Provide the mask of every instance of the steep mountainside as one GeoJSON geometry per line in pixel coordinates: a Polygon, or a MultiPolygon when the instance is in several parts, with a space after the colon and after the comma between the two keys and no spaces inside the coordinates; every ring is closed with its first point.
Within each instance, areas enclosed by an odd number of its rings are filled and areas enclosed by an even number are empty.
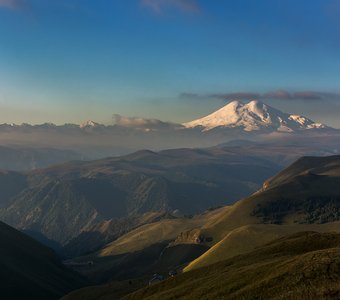
{"type": "Polygon", "coordinates": [[[245,104],[239,101],[233,101],[228,104],[217,111],[205,117],[183,124],[186,128],[202,127],[204,131],[210,130],[217,127],[230,128],[239,128],[247,132],[256,131],[261,131],[268,132],[273,131],[292,132],[300,130],[313,129],[323,129],[328,127],[323,124],[315,122],[305,117],[298,115],[292,115],[284,113],[261,102],[255,100],[245,104]]]}
{"type": "Polygon", "coordinates": [[[191,214],[201,212],[210,207],[214,207],[229,203],[249,194],[259,188],[263,181],[278,171],[280,167],[277,162],[277,157],[262,158],[262,154],[244,153],[238,155],[236,150],[220,147],[202,150],[198,149],[185,149],[169,150],[160,152],[142,151],[126,156],[87,162],[77,161],[26,173],[3,173],[0,177],[0,186],[9,182],[9,177],[14,177],[19,184],[6,186],[3,196],[0,200],[0,219],[13,226],[20,229],[38,232],[48,238],[64,245],[84,231],[88,231],[97,224],[107,220],[139,215],[154,211],[174,211],[178,214],[191,214]]]}
{"type": "Polygon", "coordinates": [[[64,257],[70,258],[90,253],[95,251],[103,247],[107,244],[115,240],[121,236],[138,227],[144,225],[158,222],[164,219],[171,219],[175,217],[168,213],[160,212],[150,212],[142,215],[132,216],[119,219],[112,219],[107,221],[103,221],[96,224],[84,231],[78,236],[73,239],[58,252],[64,257]]]}
{"type": "MultiPolygon", "coordinates": [[[[182,274],[155,285],[143,289],[127,296],[123,299],[151,299],[264,299],[340,299],[340,288],[339,284],[340,276],[340,234],[328,233],[304,232],[278,239],[247,254],[235,257],[208,267],[182,274]]],[[[106,294],[100,293],[101,297],[95,298],[100,300],[109,299],[110,288],[106,286],[106,294]]],[[[80,291],[72,297],[68,296],[67,300],[84,299],[95,299],[90,297],[80,298],[80,291]]]]}
{"type": "MultiPolygon", "coordinates": [[[[213,245],[206,253],[191,263],[185,270],[195,269],[229,257],[236,254],[246,252],[276,237],[291,233],[305,230],[326,231],[340,231],[339,203],[340,195],[340,156],[332,156],[330,157],[308,157],[302,158],[285,170],[265,183],[263,189],[249,197],[242,200],[227,209],[226,213],[218,219],[204,225],[199,234],[203,237],[213,237],[214,243],[202,243],[213,245]],[[249,243],[243,243],[245,239],[249,243]]],[[[197,232],[193,232],[191,242],[195,239],[197,232]]]]}
{"type": "Polygon", "coordinates": [[[78,271],[89,278],[93,281],[102,282],[106,282],[106,280],[121,280],[142,278],[145,285],[152,275],[157,272],[165,275],[170,271],[180,269],[186,264],[202,254],[208,249],[206,246],[195,244],[184,244],[178,245],[173,243],[180,234],[187,231],[198,230],[206,222],[214,220],[224,212],[225,208],[221,208],[215,210],[209,211],[191,218],[186,217],[165,219],[138,227],[105,246],[101,249],[91,254],[70,260],[67,263],[78,271]],[[91,265],[86,264],[91,261],[91,265]]]}
{"type": "Polygon", "coordinates": [[[58,299],[65,294],[76,288],[83,286],[86,282],[82,277],[64,266],[59,260],[52,250],[40,244],[31,238],[0,222],[0,239],[1,243],[0,250],[0,295],[1,299],[5,299],[22,300],[22,299],[33,300],[42,299],[40,300],[58,299]]]}

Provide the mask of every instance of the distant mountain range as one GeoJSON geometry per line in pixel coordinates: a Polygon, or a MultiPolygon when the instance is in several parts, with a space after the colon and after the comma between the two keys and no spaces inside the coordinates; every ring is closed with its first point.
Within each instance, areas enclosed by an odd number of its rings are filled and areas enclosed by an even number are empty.
{"type": "MultiPolygon", "coordinates": [[[[262,130],[267,131],[293,132],[298,130],[315,129],[333,129],[323,123],[317,123],[306,117],[299,115],[285,113],[266,104],[257,100],[250,101],[247,103],[235,100],[209,115],[193,121],[181,124],[183,125],[173,123],[174,130],[184,130],[197,127],[201,127],[206,131],[219,127],[227,129],[241,129],[247,132],[255,131],[257,133],[262,130]]],[[[165,122],[158,121],[139,118],[130,118],[130,123],[119,123],[115,125],[105,125],[89,120],[79,125],[73,124],[56,125],[52,123],[47,123],[35,125],[24,123],[20,125],[14,124],[0,124],[0,130],[18,130],[22,129],[49,130],[74,130],[78,129],[87,130],[105,130],[112,129],[116,127],[126,127],[144,131],[153,131],[161,128],[154,127],[160,122],[164,127],[165,122]]]]}
{"type": "Polygon", "coordinates": [[[79,125],[73,124],[56,125],[49,123],[37,125],[24,124],[20,125],[10,124],[0,124],[0,145],[6,146],[15,145],[28,148],[32,147],[41,148],[69,149],[89,158],[93,159],[116,155],[122,155],[143,149],[150,149],[156,151],[173,148],[192,147],[210,147],[236,139],[260,140],[279,136],[286,138],[296,135],[304,137],[309,136],[321,136],[330,135],[336,137],[340,137],[340,130],[335,129],[313,121],[303,116],[285,113],[258,101],[252,101],[245,103],[238,101],[233,101],[215,112],[200,119],[182,124],[177,124],[153,119],[133,118],[117,116],[114,125],[103,125],[90,120],[79,125]]]}

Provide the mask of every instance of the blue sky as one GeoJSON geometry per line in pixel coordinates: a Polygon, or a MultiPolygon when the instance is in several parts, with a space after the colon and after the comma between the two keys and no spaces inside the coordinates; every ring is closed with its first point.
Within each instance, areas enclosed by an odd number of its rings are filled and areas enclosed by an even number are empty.
{"type": "Polygon", "coordinates": [[[292,97],[288,99],[265,99],[272,105],[289,112],[301,113],[339,128],[340,98],[340,0],[233,0],[99,0],[0,0],[0,122],[25,122],[38,123],[49,121],[56,123],[75,122],[91,119],[100,122],[111,123],[113,114],[146,117],[181,122],[206,114],[221,106],[226,101],[220,95],[235,93],[265,93],[281,90],[291,93],[308,91],[322,93],[322,97],[292,97]]]}

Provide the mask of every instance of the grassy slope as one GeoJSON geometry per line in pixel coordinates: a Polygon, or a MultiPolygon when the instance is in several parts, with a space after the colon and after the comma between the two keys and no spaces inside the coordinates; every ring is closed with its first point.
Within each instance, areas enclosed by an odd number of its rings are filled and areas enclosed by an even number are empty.
{"type": "Polygon", "coordinates": [[[1,299],[56,299],[73,289],[82,286],[86,282],[79,275],[63,266],[53,251],[40,244],[31,238],[0,222],[0,239],[1,243],[0,252],[0,283],[1,299]]]}
{"type": "MultiPolygon", "coordinates": [[[[234,255],[246,252],[275,238],[288,234],[305,230],[326,231],[340,231],[340,222],[332,222],[323,225],[314,223],[322,223],[322,214],[310,222],[306,211],[312,208],[312,214],[319,210],[323,202],[331,204],[330,214],[337,210],[337,203],[332,198],[340,196],[340,156],[332,156],[334,157],[318,158],[307,157],[299,160],[288,168],[266,182],[263,190],[230,206],[226,211],[217,218],[205,224],[200,231],[201,236],[213,237],[212,248],[189,265],[185,270],[190,270],[207,265],[234,255]],[[314,207],[312,203],[319,199],[323,200],[314,207]],[[272,223],[281,225],[270,225],[272,223]],[[261,212],[256,214],[257,210],[261,212]]],[[[322,213],[329,217],[326,207],[322,213]]]]}
{"type": "Polygon", "coordinates": [[[172,242],[184,231],[193,230],[197,230],[209,220],[216,218],[225,211],[225,208],[221,208],[190,218],[165,219],[158,222],[141,226],[124,235],[106,246],[102,249],[90,255],[79,257],[71,261],[71,264],[86,264],[74,267],[86,276],[97,282],[101,282],[110,279],[114,279],[121,280],[127,278],[134,278],[147,275],[147,278],[157,271],[166,273],[172,268],[187,263],[200,255],[207,250],[207,247],[202,245],[173,245],[172,242]],[[93,265],[89,266],[85,262],[93,261],[93,265]]]}
{"type": "Polygon", "coordinates": [[[99,257],[114,255],[141,250],[156,243],[174,240],[180,233],[202,227],[205,223],[218,217],[225,209],[221,208],[191,218],[183,218],[164,220],[155,223],[149,224],[139,227],[106,246],[98,252],[99,257]]]}
{"type": "Polygon", "coordinates": [[[311,224],[289,225],[261,224],[241,226],[228,233],[225,237],[206,252],[204,254],[193,261],[184,269],[185,272],[192,270],[213,264],[240,254],[246,253],[275,239],[282,237],[286,235],[305,231],[328,232],[340,232],[340,222],[332,222],[334,223],[320,224],[311,224]]]}
{"type": "Polygon", "coordinates": [[[115,281],[108,283],[110,284],[96,286],[92,286],[76,290],[65,296],[60,300],[111,300],[118,299],[143,287],[146,285],[145,280],[139,279],[132,280],[120,281],[115,281]]]}
{"type": "Polygon", "coordinates": [[[238,256],[210,266],[182,274],[150,287],[145,288],[125,297],[126,300],[157,299],[167,300],[174,299],[339,299],[340,293],[340,234],[326,233],[305,232],[282,238],[259,248],[247,254],[238,256]]]}
{"type": "Polygon", "coordinates": [[[141,215],[119,219],[112,219],[107,221],[103,221],[98,223],[84,231],[78,236],[69,242],[60,252],[61,255],[66,258],[72,258],[94,252],[127,233],[132,230],[140,226],[161,221],[163,219],[176,218],[169,214],[162,212],[149,212],[141,215]]]}

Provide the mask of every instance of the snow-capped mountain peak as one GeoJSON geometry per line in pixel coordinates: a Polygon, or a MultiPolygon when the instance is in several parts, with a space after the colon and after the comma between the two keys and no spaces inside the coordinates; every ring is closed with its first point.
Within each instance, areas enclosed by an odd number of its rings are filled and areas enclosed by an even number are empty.
{"type": "Polygon", "coordinates": [[[89,120],[83,123],[78,127],[82,128],[91,127],[96,127],[100,125],[100,124],[95,122],[91,120],[89,120]]]}
{"type": "Polygon", "coordinates": [[[215,112],[205,117],[183,124],[186,128],[202,127],[204,132],[218,127],[231,128],[238,128],[248,132],[253,131],[279,131],[290,132],[305,129],[310,129],[327,128],[327,126],[323,124],[315,122],[305,117],[298,115],[290,115],[274,108],[257,100],[253,100],[245,104],[239,101],[233,101],[229,103],[215,112]]]}

